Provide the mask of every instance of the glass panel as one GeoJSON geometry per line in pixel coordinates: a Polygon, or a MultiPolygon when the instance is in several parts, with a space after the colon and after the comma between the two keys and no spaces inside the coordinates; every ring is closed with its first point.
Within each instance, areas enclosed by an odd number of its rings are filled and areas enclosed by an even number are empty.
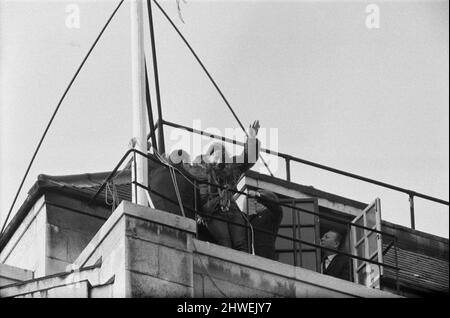
{"type": "Polygon", "coordinates": [[[373,232],[371,233],[370,233],[368,237],[369,249],[369,254],[370,256],[377,252],[377,233],[373,232]]]}
{"type": "MultiPolygon", "coordinates": [[[[276,243],[276,249],[293,249],[293,241],[286,239],[278,237],[277,236],[276,243]]],[[[292,228],[280,228],[278,232],[279,235],[282,235],[293,238],[293,232],[292,228]]]]}
{"type": "MultiPolygon", "coordinates": [[[[358,227],[354,227],[356,232],[356,240],[357,242],[362,238],[364,234],[364,230],[363,229],[358,227]]],[[[361,216],[355,223],[359,225],[364,226],[363,221],[363,217],[361,216]]]]}
{"type": "Polygon", "coordinates": [[[366,213],[366,217],[367,227],[372,228],[376,225],[376,205],[375,205],[369,209],[366,213]]]}
{"type": "MultiPolygon", "coordinates": [[[[295,212],[301,225],[314,224],[315,219],[315,215],[305,212],[300,211],[302,210],[295,210],[295,212]]],[[[293,204],[294,206],[299,208],[303,210],[314,212],[315,211],[315,207],[314,202],[295,202],[297,203],[293,204]]]]}
{"type": "MultiPolygon", "coordinates": [[[[359,256],[365,258],[366,258],[365,249],[365,247],[364,240],[356,247],[357,251],[357,256],[359,256]]],[[[358,259],[357,262],[358,267],[363,261],[362,261],[358,259]]]]}
{"type": "Polygon", "coordinates": [[[282,207],[283,215],[281,225],[292,225],[292,208],[282,207]]]}
{"type": "MultiPolygon", "coordinates": [[[[301,225],[305,225],[314,224],[315,222],[315,215],[305,212],[299,212],[300,222],[301,225]]],[[[304,208],[303,206],[302,208],[304,208]]]]}
{"type": "Polygon", "coordinates": [[[293,252],[285,252],[281,253],[278,253],[278,261],[286,264],[293,265],[294,265],[294,256],[293,252]]]}
{"type": "Polygon", "coordinates": [[[302,252],[302,267],[308,269],[315,271],[317,270],[316,267],[316,252],[314,251],[310,251],[312,252],[302,252]]]}
{"type": "MultiPolygon", "coordinates": [[[[315,228],[313,227],[301,227],[299,230],[301,235],[299,238],[303,241],[309,242],[311,243],[315,243],[315,228]]],[[[309,249],[314,248],[313,246],[305,244],[301,244],[301,249],[309,249]]]]}

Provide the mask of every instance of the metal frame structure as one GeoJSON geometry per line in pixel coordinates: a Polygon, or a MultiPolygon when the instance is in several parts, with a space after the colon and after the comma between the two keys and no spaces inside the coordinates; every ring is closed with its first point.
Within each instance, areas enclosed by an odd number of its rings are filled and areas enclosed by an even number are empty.
{"type": "MultiPolygon", "coordinates": [[[[333,253],[342,255],[348,257],[352,260],[357,260],[382,267],[391,269],[396,271],[396,282],[397,290],[399,287],[398,276],[399,270],[397,256],[397,239],[394,235],[378,230],[361,225],[353,223],[331,216],[321,214],[287,204],[277,203],[278,205],[292,209],[292,210],[306,213],[333,221],[342,223],[350,227],[355,227],[363,230],[372,232],[392,238],[392,242],[382,251],[383,256],[388,252],[390,248],[394,247],[394,252],[396,265],[394,266],[387,264],[381,263],[375,260],[348,253],[303,240],[300,238],[291,237],[259,229],[256,230],[266,234],[274,235],[278,238],[289,240],[296,244],[304,244],[316,249],[332,251],[333,253]]],[[[106,185],[118,172],[120,167],[132,153],[133,159],[138,155],[142,156],[162,166],[169,167],[152,156],[144,153],[136,149],[129,149],[124,155],[113,170],[107,177],[95,194],[91,197],[90,204],[95,201],[100,193],[105,189],[106,185]]],[[[132,180],[131,183],[132,187],[141,188],[174,204],[178,205],[178,203],[160,193],[156,190],[132,180]]],[[[183,205],[184,209],[189,210],[201,216],[204,216],[203,212],[197,210],[198,205],[195,199],[195,210],[183,205]]],[[[238,190],[227,189],[235,194],[239,195],[250,196],[246,192],[238,190]]],[[[237,223],[227,220],[231,224],[238,226],[245,227],[250,230],[250,226],[237,223]]],[[[218,188],[225,189],[219,185],[212,184],[202,181],[201,182],[218,188]]],[[[216,218],[223,221],[223,219],[208,215],[208,218],[216,218]]],[[[193,179],[192,182],[200,183],[200,181],[193,179]]]]}

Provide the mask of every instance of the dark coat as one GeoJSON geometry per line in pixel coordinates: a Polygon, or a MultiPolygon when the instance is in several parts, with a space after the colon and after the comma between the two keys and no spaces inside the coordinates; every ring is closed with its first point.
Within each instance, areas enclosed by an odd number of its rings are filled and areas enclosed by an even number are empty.
{"type": "MultiPolygon", "coordinates": [[[[174,185],[171,178],[169,170],[167,167],[161,166],[151,170],[149,176],[149,187],[156,192],[160,193],[174,202],[178,202],[174,185]]],[[[187,218],[195,219],[195,213],[193,212],[195,204],[194,201],[194,186],[184,177],[178,172],[176,172],[176,179],[178,186],[185,214],[187,218]]],[[[150,196],[155,206],[155,208],[175,214],[182,215],[182,213],[179,204],[175,204],[154,193],[150,193],[150,196]]]]}
{"type": "Polygon", "coordinates": [[[238,156],[233,156],[229,162],[225,162],[225,158],[223,158],[224,163],[214,164],[207,163],[203,159],[187,169],[189,174],[197,180],[200,194],[199,206],[202,212],[209,214],[229,209],[236,212],[240,212],[239,208],[233,198],[234,192],[226,190],[222,191],[220,188],[206,184],[213,184],[233,190],[237,190],[237,185],[242,175],[254,165],[259,156],[259,139],[247,139],[244,147],[244,151],[238,156]],[[252,158],[249,151],[249,147],[256,149],[256,158],[252,158]]]}
{"type": "Polygon", "coordinates": [[[336,255],[331,262],[327,268],[325,269],[324,274],[349,281],[351,281],[350,270],[349,258],[347,256],[341,255],[336,255]]]}
{"type": "Polygon", "coordinates": [[[250,216],[250,223],[252,224],[254,233],[254,244],[255,254],[259,256],[265,257],[271,259],[276,260],[275,246],[276,236],[275,236],[278,232],[282,218],[282,208],[278,205],[270,203],[262,199],[259,200],[266,208],[261,212],[250,216]],[[273,235],[258,231],[260,229],[271,232],[273,235]]]}

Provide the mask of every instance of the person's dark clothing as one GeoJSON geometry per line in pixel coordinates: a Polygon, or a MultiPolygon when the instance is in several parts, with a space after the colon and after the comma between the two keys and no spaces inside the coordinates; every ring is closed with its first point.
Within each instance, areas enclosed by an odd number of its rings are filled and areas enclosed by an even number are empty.
{"type": "MultiPolygon", "coordinates": [[[[171,200],[177,203],[173,203],[156,194],[150,192],[150,196],[155,207],[155,208],[175,214],[182,215],[182,212],[178,203],[178,199],[176,194],[174,185],[168,168],[164,166],[160,166],[151,170],[149,174],[149,188],[160,193],[171,200]]],[[[194,186],[184,177],[177,171],[175,173],[178,187],[182,203],[184,207],[185,216],[192,219],[195,219],[195,213],[193,212],[195,204],[194,201],[194,186]]]]}
{"type": "Polygon", "coordinates": [[[337,254],[332,260],[328,266],[323,272],[323,274],[328,275],[349,281],[351,281],[350,270],[349,258],[346,256],[337,254]]]}
{"type": "Polygon", "coordinates": [[[275,249],[276,235],[278,232],[282,218],[282,209],[279,205],[269,202],[262,197],[257,200],[267,208],[261,212],[250,216],[250,222],[253,226],[254,238],[254,249],[256,255],[275,260],[277,259],[275,249]],[[273,235],[263,232],[257,230],[264,230],[273,233],[273,235]]]}
{"type": "Polygon", "coordinates": [[[245,227],[246,223],[239,209],[233,208],[226,212],[214,213],[213,216],[220,219],[207,218],[206,222],[206,226],[213,239],[217,244],[238,250],[248,252],[247,228],[245,227]],[[232,224],[227,222],[233,222],[238,224],[232,224]],[[245,226],[236,225],[241,224],[245,226]]]}
{"type": "Polygon", "coordinates": [[[259,141],[252,139],[252,143],[256,142],[256,159],[249,160],[248,140],[244,148],[244,152],[239,156],[233,157],[229,162],[214,164],[202,162],[198,163],[191,167],[190,173],[199,181],[200,204],[201,210],[206,216],[201,218],[206,226],[211,235],[218,244],[236,249],[237,250],[248,252],[248,246],[246,222],[238,206],[233,198],[234,192],[227,189],[236,190],[237,184],[241,176],[254,165],[258,156],[259,141]],[[228,220],[237,224],[226,223],[228,220]],[[208,215],[215,217],[208,219],[208,215]],[[218,185],[218,187],[212,185],[218,185]]]}

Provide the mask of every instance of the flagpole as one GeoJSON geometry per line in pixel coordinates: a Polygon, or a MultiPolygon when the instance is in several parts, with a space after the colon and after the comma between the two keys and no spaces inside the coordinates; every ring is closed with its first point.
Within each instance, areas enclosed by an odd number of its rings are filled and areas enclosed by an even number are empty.
{"type": "MultiPolygon", "coordinates": [[[[143,13],[143,4],[142,0],[130,0],[131,39],[131,59],[132,79],[132,98],[133,130],[134,148],[144,153],[147,153],[146,114],[145,78],[144,51],[143,13]]],[[[132,169],[134,181],[148,188],[148,173],[147,158],[137,154],[133,163],[136,166],[132,169]]],[[[147,199],[146,190],[140,187],[132,186],[132,202],[136,204],[147,206],[149,202],[147,199]]]]}

